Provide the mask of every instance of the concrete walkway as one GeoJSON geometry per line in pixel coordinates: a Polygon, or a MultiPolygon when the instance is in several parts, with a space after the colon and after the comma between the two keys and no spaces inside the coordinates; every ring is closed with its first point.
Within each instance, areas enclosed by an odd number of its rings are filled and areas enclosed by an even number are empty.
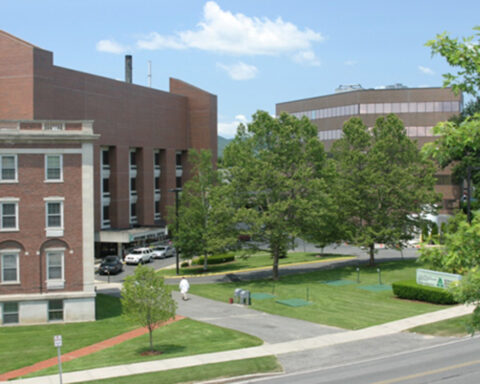
{"type": "MultiPolygon", "coordinates": [[[[63,374],[63,383],[73,383],[146,373],[163,371],[173,369],[191,367],[206,364],[224,362],[274,355],[278,356],[322,348],[392,335],[409,329],[413,327],[472,313],[475,306],[458,305],[454,307],[380,325],[353,331],[340,331],[301,339],[271,343],[266,343],[261,346],[221,352],[212,353],[139,363],[129,364],[67,373],[63,374]]],[[[58,384],[58,375],[53,375],[20,380],[15,382],[25,384],[58,384]]],[[[198,300],[195,296],[192,300],[198,300]]]]}

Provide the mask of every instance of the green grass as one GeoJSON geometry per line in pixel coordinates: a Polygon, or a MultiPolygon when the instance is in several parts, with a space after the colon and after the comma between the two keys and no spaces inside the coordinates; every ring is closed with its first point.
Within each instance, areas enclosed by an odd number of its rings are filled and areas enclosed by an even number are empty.
{"type": "Polygon", "coordinates": [[[241,360],[224,363],[209,364],[195,367],[184,368],[152,373],[135,375],[124,377],[118,377],[118,378],[84,382],[83,384],[131,384],[132,382],[136,384],[171,384],[201,381],[224,377],[232,377],[249,374],[281,371],[282,370],[275,357],[270,356],[258,358],[241,360]]]}
{"type": "Polygon", "coordinates": [[[422,326],[416,327],[409,330],[411,332],[430,335],[439,336],[454,336],[458,337],[465,336],[469,334],[467,323],[471,318],[472,315],[466,315],[460,317],[429,324],[422,326]]]}
{"type": "MultiPolygon", "coordinates": [[[[195,265],[188,267],[180,268],[180,275],[193,275],[209,273],[224,272],[228,272],[247,269],[266,267],[272,267],[272,259],[270,254],[263,252],[258,252],[246,258],[242,258],[237,253],[235,261],[222,264],[218,264],[209,266],[207,271],[203,271],[203,265],[195,265]]],[[[344,255],[326,254],[320,257],[318,253],[304,252],[290,252],[287,257],[279,260],[279,266],[297,263],[308,262],[333,260],[337,258],[348,257],[348,255],[344,255]]],[[[164,276],[171,276],[176,274],[175,269],[164,269],[157,272],[164,276]]]]}
{"type": "MultiPolygon", "coordinates": [[[[221,351],[243,348],[261,345],[262,341],[256,337],[235,331],[188,319],[179,321],[154,330],[154,348],[163,354],[150,356],[142,356],[141,353],[149,350],[149,338],[148,334],[129,340],[109,348],[62,364],[62,370],[66,372],[145,361],[158,360],[221,351]]],[[[36,376],[56,373],[59,369],[55,366],[35,373],[29,376],[36,376]]]]}
{"type": "MultiPolygon", "coordinates": [[[[334,286],[320,283],[321,281],[338,280],[343,279],[357,281],[356,267],[343,267],[334,269],[316,271],[305,274],[282,277],[280,281],[276,282],[269,280],[235,283],[191,285],[191,293],[224,302],[233,297],[234,288],[242,288],[259,293],[273,293],[277,296],[271,299],[259,300],[252,300],[252,308],[258,310],[270,313],[348,329],[358,329],[446,308],[444,306],[396,299],[391,291],[385,291],[373,292],[359,289],[357,284],[334,286]],[[313,304],[302,307],[289,307],[276,303],[275,299],[288,299],[292,298],[307,299],[307,287],[308,289],[308,300],[313,304]]],[[[412,260],[393,262],[387,262],[371,268],[365,266],[361,267],[360,280],[360,285],[371,285],[378,284],[378,275],[376,269],[380,266],[382,273],[382,283],[389,284],[396,281],[414,278],[416,268],[420,266],[412,260]]]]}
{"type": "Polygon", "coordinates": [[[62,353],[66,353],[101,341],[115,336],[136,328],[125,321],[121,316],[121,307],[119,299],[99,294],[96,299],[96,309],[97,321],[93,322],[31,326],[0,327],[0,373],[6,372],[36,363],[57,356],[57,350],[53,345],[53,335],[62,335],[63,341],[62,353]]]}

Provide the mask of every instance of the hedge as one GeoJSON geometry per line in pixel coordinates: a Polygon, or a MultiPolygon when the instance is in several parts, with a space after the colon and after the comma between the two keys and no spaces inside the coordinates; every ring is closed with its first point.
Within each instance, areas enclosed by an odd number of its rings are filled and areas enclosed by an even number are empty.
{"type": "Polygon", "coordinates": [[[422,301],[437,304],[456,304],[457,302],[449,291],[441,288],[419,285],[413,280],[409,280],[407,281],[400,281],[392,284],[392,288],[395,295],[400,298],[405,299],[422,301]]]}
{"type": "MultiPolygon", "coordinates": [[[[216,264],[220,264],[233,261],[235,260],[235,258],[234,254],[219,254],[217,255],[211,255],[207,257],[208,264],[212,265],[216,264]]],[[[192,262],[192,264],[200,265],[203,265],[204,261],[204,256],[202,256],[195,259],[192,262]]]]}

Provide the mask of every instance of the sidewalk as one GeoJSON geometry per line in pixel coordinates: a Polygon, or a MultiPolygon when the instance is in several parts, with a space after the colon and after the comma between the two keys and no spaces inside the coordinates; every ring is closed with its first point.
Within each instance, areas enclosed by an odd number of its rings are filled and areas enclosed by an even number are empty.
{"type": "MultiPolygon", "coordinates": [[[[388,323],[359,330],[340,332],[302,339],[276,343],[266,343],[261,346],[229,351],[189,356],[177,358],[94,369],[63,374],[63,383],[74,383],[146,373],[157,372],[173,369],[191,367],[206,364],[232,361],[265,356],[285,354],[321,348],[395,334],[417,326],[464,315],[472,313],[475,307],[471,306],[460,305],[454,307],[388,323]]],[[[17,380],[16,383],[27,384],[58,384],[58,374],[30,379],[17,380]]]]}

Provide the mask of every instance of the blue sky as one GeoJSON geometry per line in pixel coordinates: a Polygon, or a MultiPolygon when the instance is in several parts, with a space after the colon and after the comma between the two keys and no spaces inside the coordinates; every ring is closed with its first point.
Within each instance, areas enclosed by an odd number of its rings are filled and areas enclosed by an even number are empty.
{"type": "Polygon", "coordinates": [[[340,84],[360,84],[367,89],[401,82],[410,87],[443,85],[441,74],[450,70],[442,58],[431,56],[424,43],[445,30],[453,36],[469,36],[473,34],[472,27],[479,24],[480,2],[467,0],[456,2],[440,0],[355,1],[345,0],[240,0],[234,1],[164,0],[0,0],[1,11],[0,28],[53,53],[55,65],[117,79],[124,79],[124,54],[133,54],[133,82],[146,86],[148,61],[152,62],[152,87],[168,91],[168,77],[178,78],[218,95],[219,136],[232,137],[239,121],[248,121],[258,108],[274,114],[275,103],[329,94],[340,84]]]}

